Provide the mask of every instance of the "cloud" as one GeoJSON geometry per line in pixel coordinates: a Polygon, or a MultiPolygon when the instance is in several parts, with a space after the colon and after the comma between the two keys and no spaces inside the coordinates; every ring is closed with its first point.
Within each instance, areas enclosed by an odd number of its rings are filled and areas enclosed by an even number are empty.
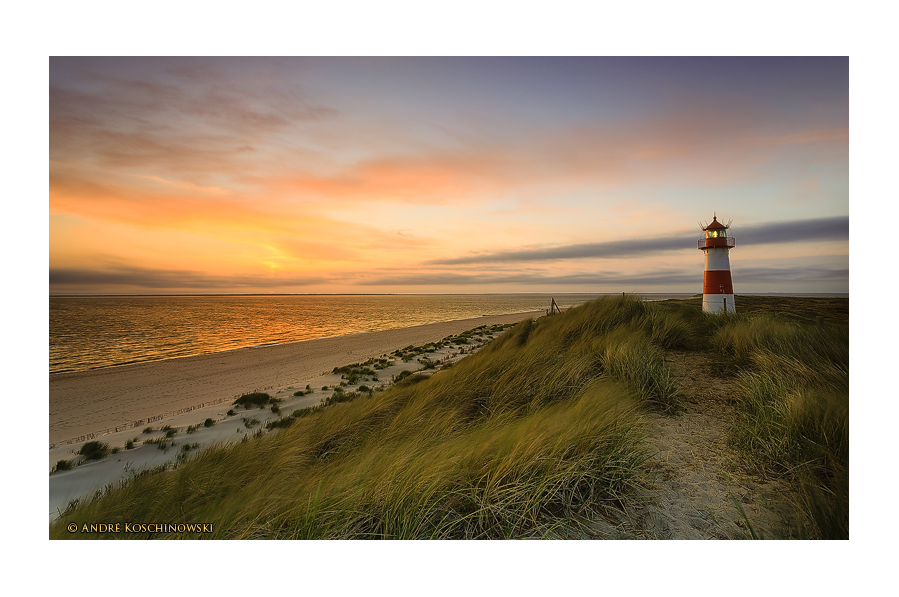
{"type": "Polygon", "coordinates": [[[733,274],[735,285],[739,282],[740,284],[753,283],[757,284],[787,282],[796,282],[800,283],[825,281],[832,282],[846,282],[848,292],[849,268],[833,268],[804,266],[800,268],[794,267],[784,267],[780,268],[770,267],[739,267],[733,270],[733,274]]]}
{"type": "Polygon", "coordinates": [[[366,118],[365,108],[337,119],[342,112],[298,91],[304,70],[278,61],[52,58],[51,63],[50,109],[50,155],[53,160],[78,162],[219,186],[233,181],[301,198],[375,201],[384,199],[429,203],[542,192],[565,193],[663,181],[705,185],[740,179],[749,171],[779,163],[801,164],[827,148],[831,159],[845,160],[848,150],[848,114],[818,118],[784,111],[777,103],[711,96],[681,98],[641,117],[518,127],[497,117],[492,124],[467,125],[442,114],[423,121],[366,118]],[[415,132],[438,128],[453,132],[435,137],[415,132]],[[786,155],[776,154],[776,148],[790,146],[786,155]]]}
{"type": "MultiPolygon", "coordinates": [[[[703,276],[701,268],[656,270],[642,273],[618,272],[582,272],[563,275],[529,274],[500,274],[479,272],[469,273],[444,272],[402,273],[366,278],[355,283],[364,286],[453,286],[508,285],[603,286],[612,285],[634,287],[654,286],[671,287],[695,286],[701,288],[703,276]]],[[[832,268],[817,266],[804,266],[800,268],[792,267],[739,267],[734,271],[735,285],[742,286],[783,283],[832,282],[848,284],[849,268],[832,268]]]]}
{"type": "Polygon", "coordinates": [[[240,195],[214,189],[189,188],[156,179],[137,180],[133,177],[117,177],[99,181],[77,170],[62,166],[50,171],[50,210],[52,214],[67,214],[137,227],[141,229],[163,228],[240,243],[272,246],[287,256],[306,259],[347,261],[359,258],[359,252],[374,247],[406,248],[425,244],[418,238],[398,236],[361,222],[345,221],[284,201],[259,201],[257,197],[240,195]],[[341,231],[343,242],[334,243],[335,230],[341,231]]]}
{"type": "MultiPolygon", "coordinates": [[[[294,289],[336,282],[338,278],[321,276],[281,277],[254,275],[224,276],[189,270],[157,269],[123,266],[116,266],[103,269],[56,268],[49,271],[50,293],[59,294],[98,289],[107,292],[253,292],[271,289],[294,289]]],[[[695,286],[701,289],[702,273],[694,268],[658,270],[636,274],[625,272],[580,272],[563,275],[548,275],[540,273],[461,273],[451,272],[401,273],[371,277],[367,274],[342,274],[338,279],[351,280],[356,278],[355,286],[462,286],[513,285],[594,286],[661,287],[665,288],[695,286]]],[[[849,268],[799,267],[737,267],[734,272],[736,288],[769,284],[829,282],[848,285],[849,268]]]]}
{"type": "Polygon", "coordinates": [[[88,288],[100,288],[107,292],[111,292],[113,288],[119,290],[124,288],[154,291],[168,290],[175,291],[221,291],[310,286],[331,281],[323,277],[281,278],[248,275],[234,276],[219,276],[197,271],[155,269],[125,266],[117,266],[103,270],[64,268],[50,269],[49,278],[51,293],[63,293],[67,290],[80,292],[88,288]]]}
{"type": "MultiPolygon", "coordinates": [[[[360,280],[356,284],[364,286],[470,286],[496,284],[542,285],[581,285],[600,286],[612,284],[634,286],[674,286],[692,285],[701,287],[703,272],[695,269],[679,270],[674,269],[654,271],[639,274],[616,272],[577,273],[566,275],[523,274],[496,275],[480,273],[467,274],[446,272],[397,274],[360,280]]],[[[737,269],[733,276],[740,285],[788,282],[848,281],[849,270],[845,268],[807,267],[800,268],[745,267],[737,269]]]]}
{"type": "MultiPolygon", "coordinates": [[[[575,244],[556,247],[485,253],[454,258],[429,261],[426,265],[455,265],[504,262],[523,262],[591,258],[613,258],[630,257],[670,251],[696,248],[699,232],[662,236],[637,237],[625,240],[575,244]]],[[[741,245],[758,245],[778,243],[793,243],[820,240],[848,240],[849,228],[849,217],[833,217],[757,225],[734,229],[732,233],[741,245]]]]}
{"type": "MultiPolygon", "coordinates": [[[[640,274],[614,273],[579,273],[564,275],[524,274],[512,274],[498,275],[487,273],[469,273],[471,274],[444,272],[396,274],[360,280],[356,284],[368,286],[416,286],[457,285],[462,286],[500,284],[517,284],[536,285],[540,284],[569,285],[636,284],[667,284],[696,283],[698,274],[694,271],[689,272],[673,270],[640,274]]],[[[698,278],[701,283],[701,275],[700,271],[698,278]]]]}
{"type": "Polygon", "coordinates": [[[849,217],[829,217],[786,222],[762,224],[736,229],[734,233],[745,239],[743,244],[755,245],[828,240],[849,240],[849,217]]]}
{"type": "Polygon", "coordinates": [[[254,81],[251,86],[216,68],[207,67],[159,69],[159,61],[148,60],[126,63],[115,59],[92,61],[52,58],[49,94],[50,160],[86,163],[113,168],[137,169],[147,173],[177,175],[196,180],[229,178],[233,180],[248,180],[259,174],[260,162],[271,148],[279,145],[279,137],[308,123],[330,118],[338,114],[337,110],[311,101],[289,86],[291,81],[254,81]],[[150,65],[156,65],[156,69],[140,70],[150,65]],[[134,74],[123,66],[134,67],[134,74]],[[73,84],[72,73],[78,72],[73,84]]]}

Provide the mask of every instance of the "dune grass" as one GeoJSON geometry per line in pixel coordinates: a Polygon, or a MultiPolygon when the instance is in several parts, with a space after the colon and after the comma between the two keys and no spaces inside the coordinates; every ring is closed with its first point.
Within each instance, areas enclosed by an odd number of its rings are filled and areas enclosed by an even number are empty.
{"type": "Polygon", "coordinates": [[[749,318],[734,318],[716,331],[713,341],[719,351],[730,356],[740,369],[738,380],[741,415],[734,425],[734,441],[750,455],[753,463],[763,475],[783,477],[791,481],[795,488],[795,503],[801,515],[797,535],[810,538],[847,539],[849,529],[849,328],[838,325],[826,326],[822,329],[787,318],[762,314],[749,318]]]}
{"type": "Polygon", "coordinates": [[[589,518],[620,502],[638,481],[645,454],[640,416],[643,404],[673,404],[676,399],[652,336],[676,343],[679,329],[666,329],[643,302],[630,298],[599,300],[554,317],[520,323],[476,353],[431,376],[410,375],[378,394],[359,393],[352,401],[338,403],[297,418],[276,434],[201,452],[174,469],[143,473],[74,510],[51,526],[51,536],[64,536],[67,521],[189,520],[215,523],[215,538],[491,538],[579,536],[589,518]]]}
{"type": "MultiPolygon", "coordinates": [[[[734,441],[762,474],[789,478],[795,483],[797,507],[805,514],[804,537],[836,537],[848,532],[848,327],[828,325],[823,332],[805,323],[760,315],[708,316],[689,301],[642,302],[630,297],[599,299],[557,315],[521,322],[475,353],[431,375],[403,371],[389,388],[377,393],[336,391],[323,405],[295,411],[267,428],[278,431],[192,454],[177,466],[141,473],[70,510],[50,526],[50,538],[68,538],[67,522],[212,522],[215,530],[203,538],[357,539],[362,538],[427,539],[589,537],[590,521],[626,504],[636,489],[645,485],[646,438],[641,419],[648,409],[676,414],[680,397],[662,358],[666,349],[706,350],[727,362],[724,373],[739,376],[741,416],[734,426],[734,441]]],[[[128,538],[176,536],[131,534],[128,538]]],[[[397,357],[417,352],[411,347],[397,357]]]]}

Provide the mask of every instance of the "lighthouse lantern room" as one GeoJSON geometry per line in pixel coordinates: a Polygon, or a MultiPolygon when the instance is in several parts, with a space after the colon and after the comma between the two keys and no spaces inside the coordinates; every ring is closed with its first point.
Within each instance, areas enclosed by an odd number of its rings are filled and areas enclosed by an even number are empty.
{"type": "Polygon", "coordinates": [[[699,240],[698,247],[705,255],[705,264],[703,294],[703,311],[712,313],[729,312],[735,313],[735,307],[728,251],[735,246],[734,238],[727,235],[729,227],[718,222],[716,214],[711,224],[702,227],[705,237],[699,240]]]}

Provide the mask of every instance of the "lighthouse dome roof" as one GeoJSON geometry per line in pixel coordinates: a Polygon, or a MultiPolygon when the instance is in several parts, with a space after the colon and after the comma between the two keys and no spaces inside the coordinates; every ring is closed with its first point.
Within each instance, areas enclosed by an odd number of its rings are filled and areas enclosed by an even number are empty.
{"type": "Polygon", "coordinates": [[[717,221],[716,215],[715,217],[714,215],[712,223],[711,222],[708,226],[703,229],[705,230],[712,230],[721,229],[719,230],[727,229],[727,226],[724,225],[717,221]]]}

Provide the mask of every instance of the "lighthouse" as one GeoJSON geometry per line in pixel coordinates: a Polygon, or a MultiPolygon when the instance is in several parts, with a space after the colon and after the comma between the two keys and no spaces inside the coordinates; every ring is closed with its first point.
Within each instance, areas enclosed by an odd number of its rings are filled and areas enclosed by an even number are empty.
{"type": "Polygon", "coordinates": [[[703,228],[704,236],[698,243],[698,249],[704,251],[705,257],[705,265],[703,291],[703,311],[711,313],[731,312],[735,314],[735,307],[728,251],[735,246],[735,239],[727,235],[728,226],[719,223],[715,214],[711,224],[703,228]]]}

